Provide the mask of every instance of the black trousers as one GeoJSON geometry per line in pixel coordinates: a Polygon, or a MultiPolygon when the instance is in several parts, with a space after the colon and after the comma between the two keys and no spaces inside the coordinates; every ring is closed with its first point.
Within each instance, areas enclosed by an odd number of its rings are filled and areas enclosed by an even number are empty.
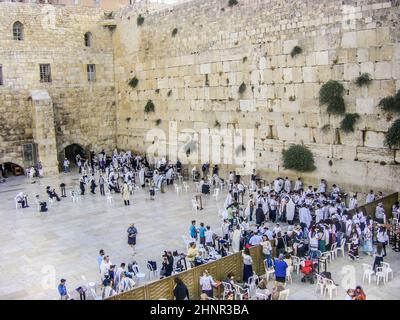
{"type": "Polygon", "coordinates": [[[105,193],[104,184],[102,184],[98,187],[100,187],[100,194],[103,196],[105,196],[105,193]]]}

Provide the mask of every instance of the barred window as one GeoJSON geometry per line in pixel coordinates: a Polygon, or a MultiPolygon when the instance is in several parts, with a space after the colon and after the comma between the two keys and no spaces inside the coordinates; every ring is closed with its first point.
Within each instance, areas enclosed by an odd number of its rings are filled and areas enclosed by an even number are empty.
{"type": "Polygon", "coordinates": [[[14,40],[21,41],[23,40],[23,24],[20,22],[18,21],[13,24],[13,36],[14,40]]]}
{"type": "Polygon", "coordinates": [[[3,85],[3,72],[2,65],[0,65],[0,85],[3,85]]]}
{"type": "Polygon", "coordinates": [[[96,71],[95,64],[88,64],[87,67],[87,71],[88,81],[91,82],[95,82],[96,80],[96,71]]]}
{"type": "Polygon", "coordinates": [[[50,64],[40,64],[40,82],[51,82],[51,71],[50,64]]]}

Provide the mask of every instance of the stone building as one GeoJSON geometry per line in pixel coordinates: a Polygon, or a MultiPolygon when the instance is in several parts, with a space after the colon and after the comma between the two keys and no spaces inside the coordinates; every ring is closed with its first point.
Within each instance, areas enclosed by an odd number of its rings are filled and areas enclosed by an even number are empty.
{"type": "MultiPolygon", "coordinates": [[[[384,135],[396,117],[382,112],[378,105],[381,98],[395,94],[400,88],[400,1],[372,0],[351,1],[327,0],[312,1],[298,0],[238,0],[238,5],[229,6],[227,0],[195,0],[170,7],[145,1],[126,6],[107,16],[100,7],[11,3],[0,3],[0,61],[4,81],[0,88],[0,162],[9,161],[24,165],[23,145],[32,142],[37,143],[39,159],[46,164],[49,172],[54,172],[66,146],[77,143],[86,149],[111,149],[115,147],[145,152],[154,141],[145,141],[147,131],[156,128],[164,130],[168,148],[178,145],[177,139],[168,136],[172,125],[178,130],[189,129],[199,132],[202,128],[211,131],[216,128],[255,129],[254,165],[266,176],[279,174],[296,178],[298,173],[284,170],[281,163],[282,150],[295,143],[303,143],[313,152],[317,170],[301,176],[311,182],[322,177],[354,190],[364,191],[372,186],[387,191],[394,190],[400,177],[400,151],[384,146],[384,135]],[[345,87],[346,112],[360,114],[354,132],[346,133],[340,129],[341,116],[328,114],[326,107],[320,105],[318,99],[321,85],[330,80],[340,81],[345,87]],[[361,73],[369,73],[374,81],[360,89],[354,82],[361,73]],[[23,25],[23,40],[14,40],[13,26],[17,21],[23,25]],[[51,66],[51,83],[41,81],[40,67],[45,76],[46,63],[51,66]],[[154,103],[155,113],[143,112],[149,99],[154,103]],[[92,39],[91,46],[85,46],[85,35],[90,32],[92,39]],[[133,89],[127,83],[135,76],[139,84],[133,89]],[[301,47],[301,53],[291,57],[294,47],[301,47]],[[144,18],[143,25],[138,25],[137,18],[140,13],[144,18]],[[243,82],[247,89],[241,93],[237,92],[243,82]],[[95,81],[88,80],[95,72],[95,81]]],[[[223,166],[227,171],[235,166],[223,166]]]]}

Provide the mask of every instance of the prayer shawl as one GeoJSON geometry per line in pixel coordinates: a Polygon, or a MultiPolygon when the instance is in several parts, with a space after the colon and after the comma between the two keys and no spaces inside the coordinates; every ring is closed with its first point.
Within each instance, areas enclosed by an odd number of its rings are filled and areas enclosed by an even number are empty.
{"type": "Polygon", "coordinates": [[[233,231],[232,242],[232,248],[234,253],[236,253],[240,251],[240,243],[241,231],[237,229],[235,229],[234,233],[233,231]]]}
{"type": "Polygon", "coordinates": [[[142,167],[139,172],[139,182],[142,187],[145,183],[144,173],[144,169],[142,167]]]}
{"type": "Polygon", "coordinates": [[[290,199],[286,206],[286,217],[288,221],[292,221],[294,219],[295,209],[295,205],[292,199],[290,197],[290,199]]]}

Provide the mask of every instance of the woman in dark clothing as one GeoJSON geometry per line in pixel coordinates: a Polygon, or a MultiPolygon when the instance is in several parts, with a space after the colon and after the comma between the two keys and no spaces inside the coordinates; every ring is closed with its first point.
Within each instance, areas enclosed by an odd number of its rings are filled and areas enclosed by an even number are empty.
{"type": "Polygon", "coordinates": [[[179,277],[175,277],[177,278],[174,278],[175,286],[173,290],[174,295],[176,300],[189,300],[189,292],[186,286],[179,277]]]}
{"type": "Polygon", "coordinates": [[[135,248],[136,244],[136,238],[138,231],[134,224],[131,224],[127,231],[128,235],[128,245],[130,245],[131,246],[133,250],[133,254],[136,254],[135,248]]]}

